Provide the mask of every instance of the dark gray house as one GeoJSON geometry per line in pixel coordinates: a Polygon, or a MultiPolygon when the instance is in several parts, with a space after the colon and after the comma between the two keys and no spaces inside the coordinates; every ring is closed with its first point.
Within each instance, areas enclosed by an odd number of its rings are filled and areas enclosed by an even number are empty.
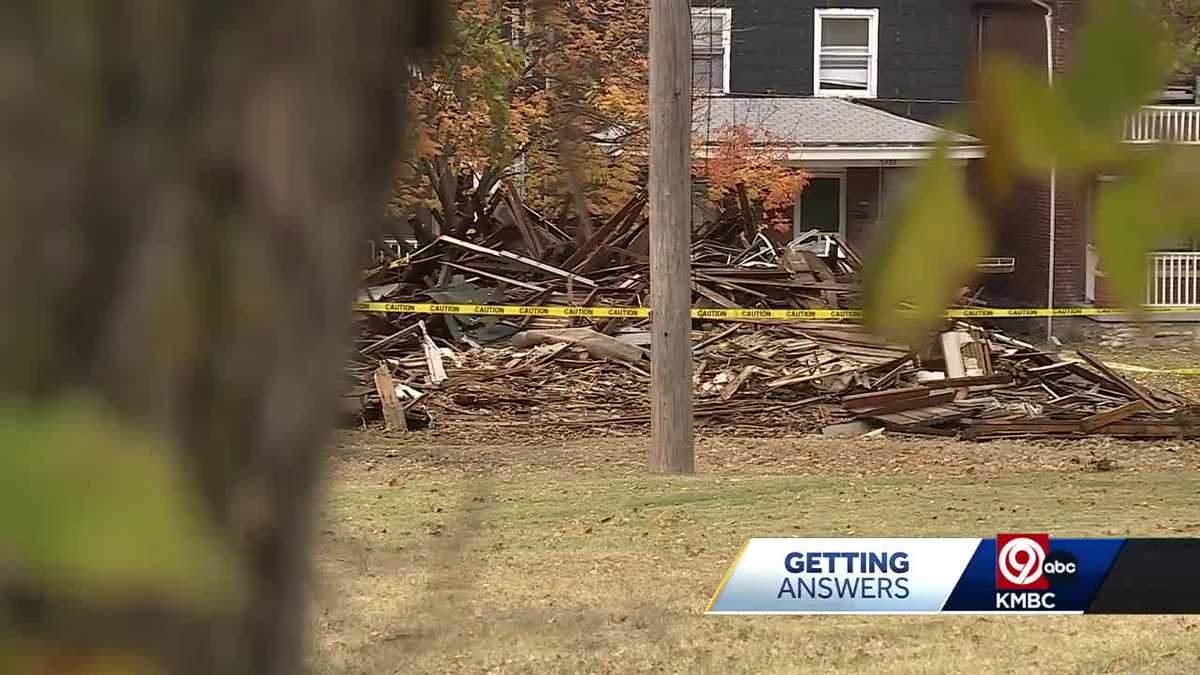
{"type": "Polygon", "coordinates": [[[1005,50],[1046,64],[1046,7],[1029,0],[976,2],[959,0],[725,0],[693,3],[693,72],[696,91],[708,94],[695,100],[696,133],[705,138],[725,124],[746,124],[772,144],[787,147],[788,162],[808,169],[813,178],[799,199],[793,223],[795,233],[815,228],[842,232],[852,240],[864,240],[883,214],[884,196],[904,181],[907,170],[927,158],[935,141],[943,135],[952,142],[951,156],[965,165],[986,152],[978,140],[965,134],[945,132],[939,125],[948,124],[970,104],[976,67],[983,50],[1005,50]]]}
{"type": "MultiPolygon", "coordinates": [[[[936,138],[944,135],[971,182],[987,149],[972,136],[944,131],[966,117],[973,103],[980,64],[987,55],[1004,55],[1045,71],[1050,82],[1069,65],[1073,32],[1088,4],[1086,0],[694,0],[693,5],[693,73],[695,89],[694,129],[706,142],[724,123],[746,124],[786,152],[787,163],[807,168],[813,179],[798,198],[793,220],[794,234],[816,229],[839,232],[863,245],[886,212],[888,197],[929,154],[936,138]]],[[[989,278],[988,287],[997,295],[1035,306],[1059,306],[1103,302],[1102,265],[1092,243],[1091,206],[1097,194],[1119,177],[1099,176],[1088,185],[1065,185],[1052,174],[1031,179],[1019,191],[1023,199],[988,206],[995,256],[1012,261],[1012,273],[989,278]]],[[[1200,304],[1200,241],[1163,243],[1165,249],[1148,260],[1148,304],[1200,304]]],[[[1193,100],[1147,107],[1128,121],[1122,140],[1131,143],[1200,143],[1200,98],[1193,89],[1193,100]]]]}

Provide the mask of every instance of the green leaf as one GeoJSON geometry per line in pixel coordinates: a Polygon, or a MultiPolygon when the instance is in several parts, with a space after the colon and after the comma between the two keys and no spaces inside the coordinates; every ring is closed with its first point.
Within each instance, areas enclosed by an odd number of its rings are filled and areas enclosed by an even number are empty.
{"type": "Polygon", "coordinates": [[[945,144],[940,144],[935,153],[920,169],[911,188],[898,205],[897,218],[885,225],[864,277],[864,306],[868,323],[878,332],[913,342],[940,323],[944,307],[957,297],[962,286],[973,277],[976,260],[987,251],[986,237],[980,219],[967,195],[963,168],[949,161],[945,144]]]}
{"type": "Polygon", "coordinates": [[[1146,153],[1127,172],[1125,178],[1104,186],[1096,202],[1095,225],[1100,265],[1124,306],[1133,310],[1139,309],[1144,301],[1147,277],[1146,254],[1176,239],[1189,235],[1200,235],[1200,152],[1193,150],[1162,149],[1153,153],[1146,153]]]}
{"type": "Polygon", "coordinates": [[[1161,28],[1139,3],[1128,0],[1093,0],[1087,4],[1084,23],[1078,32],[1069,71],[1059,84],[1064,94],[1064,99],[1081,122],[1094,133],[1103,133],[1115,136],[1124,117],[1138,106],[1147,102],[1167,79],[1170,62],[1169,42],[1161,28]]]}
{"type": "Polygon", "coordinates": [[[125,424],[106,410],[79,400],[43,408],[33,408],[6,401],[0,407],[0,491],[0,557],[22,574],[44,583],[51,590],[83,597],[133,596],[175,598],[206,607],[230,607],[239,594],[232,562],[202,514],[196,496],[180,470],[178,454],[161,440],[125,424]]]}
{"type": "Polygon", "coordinates": [[[1120,162],[1129,151],[1120,143],[1117,131],[1108,128],[1093,130],[1078,120],[1077,112],[1058,90],[1051,88],[1044,73],[1039,73],[1001,59],[987,64],[982,104],[977,112],[977,125],[995,161],[1015,161],[1016,165],[1001,165],[1001,169],[1011,174],[1027,171],[1048,172],[1054,168],[1068,175],[1085,175],[1098,166],[1120,162]]]}

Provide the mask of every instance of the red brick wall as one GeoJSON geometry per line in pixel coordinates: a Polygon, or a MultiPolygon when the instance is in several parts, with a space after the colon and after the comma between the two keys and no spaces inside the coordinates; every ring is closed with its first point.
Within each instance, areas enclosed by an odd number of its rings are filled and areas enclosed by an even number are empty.
{"type": "MultiPolygon", "coordinates": [[[[1028,180],[1017,188],[1013,201],[1024,205],[1011,211],[1009,222],[994,224],[994,230],[1009,241],[999,246],[997,255],[1011,255],[1016,257],[1016,271],[1001,286],[1003,296],[1026,305],[1045,306],[1047,301],[1048,267],[1050,256],[1050,180],[1028,180]]],[[[1059,306],[1083,303],[1084,299],[1085,234],[1083,224],[1083,191],[1059,179],[1055,207],[1054,256],[1055,262],[1054,285],[1054,305],[1059,306]]]]}
{"type": "MultiPolygon", "coordinates": [[[[1057,183],[1055,276],[1054,289],[1055,301],[1057,305],[1082,303],[1085,299],[1086,238],[1084,204],[1087,190],[1084,186],[1065,181],[1060,178],[1057,183]]],[[[1073,37],[1086,0],[1057,0],[1053,27],[1054,35],[1053,69],[1056,76],[1066,72],[1073,57],[1073,37]]]]}
{"type": "Polygon", "coordinates": [[[1059,0],[1055,3],[1053,40],[1054,44],[1053,66],[1056,74],[1065,72],[1072,57],[1071,52],[1073,45],[1072,38],[1074,31],[1080,22],[1082,7],[1086,0],[1059,0]]]}
{"type": "MultiPolygon", "coordinates": [[[[1036,176],[1024,181],[1006,204],[994,206],[989,212],[997,255],[1016,256],[1016,271],[1006,279],[990,283],[989,287],[996,295],[1025,305],[1042,306],[1046,305],[1050,240],[1050,182],[1048,176],[1036,176]]],[[[1085,191],[1082,186],[1073,185],[1058,177],[1055,204],[1055,247],[1054,304],[1060,306],[1083,303],[1085,297],[1085,251],[1086,239],[1084,205],[1085,191]]],[[[1078,22],[1083,2],[1079,0],[1057,0],[1056,4],[1052,38],[1054,47],[1052,65],[1056,77],[1067,70],[1071,61],[1072,31],[1078,22]]]]}

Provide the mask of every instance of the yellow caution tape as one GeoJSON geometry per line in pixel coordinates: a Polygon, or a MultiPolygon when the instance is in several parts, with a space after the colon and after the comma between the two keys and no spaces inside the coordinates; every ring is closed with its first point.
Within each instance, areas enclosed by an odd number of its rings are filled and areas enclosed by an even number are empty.
{"type": "Polygon", "coordinates": [[[1143,373],[1167,374],[1193,376],[1200,376],[1200,368],[1176,368],[1160,369],[1119,363],[1105,362],[1105,365],[1116,370],[1143,373]]]}
{"type": "Polygon", "coordinates": [[[355,310],[364,312],[440,314],[484,316],[488,315],[503,316],[554,316],[608,318],[647,318],[651,314],[648,307],[589,307],[555,306],[491,305],[419,303],[360,302],[355,304],[355,310]]]}
{"type": "MultiPolygon", "coordinates": [[[[1163,374],[1194,376],[1200,376],[1200,368],[1170,368],[1164,369],[1133,365],[1116,362],[1103,361],[1104,365],[1112,369],[1122,371],[1140,373],[1163,374]]],[[[1085,363],[1082,359],[1069,358],[1067,360],[1073,363],[1085,363]]]]}
{"type": "MultiPolygon", "coordinates": [[[[492,316],[535,316],[613,318],[646,318],[650,316],[650,307],[593,306],[589,307],[463,304],[359,302],[354,305],[355,311],[383,313],[406,313],[492,316]]],[[[714,320],[739,320],[756,319],[801,320],[862,319],[862,311],[857,309],[769,309],[747,308],[692,308],[689,313],[692,318],[714,320]]],[[[1129,313],[1124,310],[1107,308],[962,308],[945,310],[945,318],[1029,318],[1116,315],[1129,313]]],[[[1141,310],[1147,315],[1192,312],[1196,312],[1197,308],[1179,307],[1154,307],[1141,310]]]]}

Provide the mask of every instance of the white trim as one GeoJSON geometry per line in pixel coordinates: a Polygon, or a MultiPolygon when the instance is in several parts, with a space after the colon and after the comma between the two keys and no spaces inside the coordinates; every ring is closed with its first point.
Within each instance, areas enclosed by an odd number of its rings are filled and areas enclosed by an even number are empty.
{"type": "Polygon", "coordinates": [[[879,9],[823,8],[816,8],[814,12],[813,57],[813,96],[853,98],[877,98],[878,52],[878,25],[879,9]],[[868,32],[868,74],[866,91],[840,90],[822,90],[820,86],[822,25],[822,19],[827,17],[850,17],[865,18],[869,19],[868,32]]]}
{"type": "Polygon", "coordinates": [[[691,7],[690,17],[703,16],[721,16],[722,47],[723,53],[723,80],[721,90],[711,89],[707,93],[711,94],[716,93],[727,94],[731,92],[730,68],[731,62],[731,50],[732,8],[707,7],[691,7]]]}
{"type": "MultiPolygon", "coordinates": [[[[799,148],[787,151],[787,160],[828,160],[881,162],[880,166],[887,166],[890,162],[917,161],[929,159],[934,154],[934,147],[890,147],[886,146],[842,147],[823,147],[799,148]]],[[[948,149],[948,158],[953,159],[981,159],[987,155],[984,146],[961,146],[948,149]]]]}
{"type": "MultiPolygon", "coordinates": [[[[809,179],[823,179],[836,178],[839,182],[839,217],[838,234],[844,237],[846,236],[847,207],[847,170],[843,167],[835,170],[816,170],[809,173],[809,179]]],[[[802,189],[796,197],[793,213],[793,239],[807,231],[801,222],[801,207],[804,193],[802,189]]]]}
{"type": "MultiPolygon", "coordinates": [[[[806,164],[814,161],[827,162],[833,161],[848,164],[861,162],[860,166],[896,166],[908,163],[914,163],[929,159],[935,150],[932,146],[816,146],[812,147],[802,147],[780,148],[787,154],[784,158],[788,163],[799,162],[806,164]]],[[[979,145],[949,147],[948,152],[949,159],[956,160],[980,159],[986,157],[986,147],[979,145]]],[[[711,156],[712,148],[707,146],[695,149],[694,157],[701,159],[711,156]]]]}

